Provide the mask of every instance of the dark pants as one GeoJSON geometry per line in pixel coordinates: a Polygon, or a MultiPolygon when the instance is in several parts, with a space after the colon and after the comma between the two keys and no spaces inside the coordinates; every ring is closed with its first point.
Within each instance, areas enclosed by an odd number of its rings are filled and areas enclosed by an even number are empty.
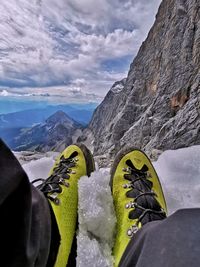
{"type": "Polygon", "coordinates": [[[46,199],[41,192],[31,185],[26,174],[15,157],[10,151],[0,139],[0,245],[0,266],[5,267],[38,267],[53,266],[55,259],[59,242],[59,235],[55,226],[55,218],[54,218],[48,203],[46,199]],[[51,242],[53,236],[55,242],[51,242]],[[53,232],[52,229],[56,229],[53,232]]]}
{"type": "MultiPolygon", "coordinates": [[[[0,240],[1,244],[0,253],[0,266],[7,267],[53,267],[58,249],[60,237],[57,228],[54,216],[48,203],[43,194],[30,184],[27,176],[14,156],[0,139],[0,240]]],[[[164,220],[160,221],[156,221],[146,224],[131,240],[124,254],[120,263],[120,267],[186,267],[190,266],[195,267],[200,266],[200,209],[188,209],[181,210],[164,220]]],[[[74,256],[69,266],[74,267],[75,265],[74,256]]]]}
{"type": "Polygon", "coordinates": [[[130,242],[122,258],[119,267],[134,267],[132,266],[142,267],[200,267],[200,208],[197,209],[183,209],[176,212],[167,218],[161,221],[156,221],[148,223],[137,232],[130,242]]]}

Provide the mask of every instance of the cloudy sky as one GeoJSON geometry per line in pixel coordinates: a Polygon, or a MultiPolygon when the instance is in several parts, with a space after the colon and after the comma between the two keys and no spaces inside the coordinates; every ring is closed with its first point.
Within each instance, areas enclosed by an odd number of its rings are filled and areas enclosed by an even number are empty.
{"type": "Polygon", "coordinates": [[[65,96],[69,95],[75,98],[87,98],[88,100],[101,99],[106,93],[114,82],[127,76],[129,66],[137,52],[139,47],[147,34],[154,21],[157,10],[161,0],[40,0],[0,0],[0,96],[16,95],[21,94],[26,96],[39,94],[44,97],[48,97],[48,95],[61,96],[65,96]]]}

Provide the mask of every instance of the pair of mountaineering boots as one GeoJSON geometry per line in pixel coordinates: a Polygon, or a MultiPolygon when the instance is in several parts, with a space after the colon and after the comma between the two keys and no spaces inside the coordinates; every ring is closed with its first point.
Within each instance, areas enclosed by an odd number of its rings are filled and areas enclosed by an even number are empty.
{"type": "MultiPolygon", "coordinates": [[[[131,149],[120,152],[117,156],[111,170],[111,182],[110,182],[117,219],[117,226],[116,239],[113,253],[115,261],[115,266],[118,266],[123,253],[132,236],[145,224],[151,221],[165,218],[167,210],[165,201],[161,186],[157,175],[149,159],[144,153],[137,149],[131,149]]],[[[95,167],[94,161],[91,153],[83,144],[76,144],[68,147],[62,152],[52,169],[48,178],[38,187],[44,194],[48,200],[52,208],[61,238],[56,260],[54,267],[64,267],[68,266],[69,256],[71,251],[76,229],[78,200],[78,181],[81,176],[89,175],[94,171],[95,167]]]]}

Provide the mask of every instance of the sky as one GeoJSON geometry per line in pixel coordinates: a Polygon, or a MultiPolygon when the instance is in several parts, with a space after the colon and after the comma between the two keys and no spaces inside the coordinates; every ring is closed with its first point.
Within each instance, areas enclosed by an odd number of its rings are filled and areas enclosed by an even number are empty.
{"type": "Polygon", "coordinates": [[[161,0],[46,0],[1,0],[0,7],[0,97],[17,96],[23,97],[60,98],[70,101],[93,101],[100,102],[114,82],[126,77],[131,63],[154,21],[161,0]]]}

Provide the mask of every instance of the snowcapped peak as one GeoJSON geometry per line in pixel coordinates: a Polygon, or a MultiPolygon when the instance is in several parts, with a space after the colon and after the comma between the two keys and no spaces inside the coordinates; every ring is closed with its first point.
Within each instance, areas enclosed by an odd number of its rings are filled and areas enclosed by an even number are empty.
{"type": "Polygon", "coordinates": [[[126,78],[125,78],[122,80],[114,83],[114,84],[111,89],[111,90],[113,93],[117,93],[121,92],[124,88],[126,80],[126,78]]]}

